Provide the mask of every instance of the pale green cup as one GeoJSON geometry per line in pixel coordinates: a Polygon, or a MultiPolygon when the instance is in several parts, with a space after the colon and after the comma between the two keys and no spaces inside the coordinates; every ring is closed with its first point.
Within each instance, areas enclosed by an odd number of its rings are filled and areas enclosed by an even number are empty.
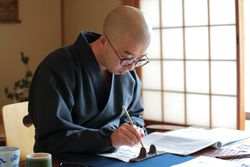
{"type": "Polygon", "coordinates": [[[34,154],[30,154],[26,156],[26,160],[25,161],[26,167],[52,167],[52,158],[51,154],[47,153],[32,153],[34,154]]]}

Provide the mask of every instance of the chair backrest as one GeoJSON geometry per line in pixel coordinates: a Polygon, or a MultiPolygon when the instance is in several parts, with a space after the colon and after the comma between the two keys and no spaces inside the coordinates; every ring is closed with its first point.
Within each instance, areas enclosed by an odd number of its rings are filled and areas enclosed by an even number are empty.
{"type": "Polygon", "coordinates": [[[21,103],[16,103],[3,106],[2,112],[6,141],[6,145],[8,146],[12,146],[20,148],[21,152],[21,158],[19,159],[24,160],[26,155],[32,153],[33,153],[33,147],[35,140],[34,141],[35,130],[33,125],[29,127],[24,126],[23,121],[23,117],[28,114],[28,102],[19,102],[21,103]]]}

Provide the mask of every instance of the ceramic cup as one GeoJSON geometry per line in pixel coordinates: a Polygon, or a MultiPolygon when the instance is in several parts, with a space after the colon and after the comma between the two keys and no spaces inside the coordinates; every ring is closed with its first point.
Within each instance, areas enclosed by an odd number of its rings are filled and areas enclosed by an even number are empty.
{"type": "Polygon", "coordinates": [[[52,158],[51,154],[47,153],[32,153],[34,154],[30,154],[26,156],[26,160],[25,161],[26,167],[52,167],[52,158]]]}
{"type": "Polygon", "coordinates": [[[19,165],[20,153],[20,149],[16,147],[5,146],[1,146],[0,149],[0,167],[18,167],[19,165]]]}

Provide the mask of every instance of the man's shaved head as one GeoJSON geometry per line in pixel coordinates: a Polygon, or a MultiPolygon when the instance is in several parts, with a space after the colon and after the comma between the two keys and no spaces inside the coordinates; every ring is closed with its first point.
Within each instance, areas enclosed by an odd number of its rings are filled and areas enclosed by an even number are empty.
{"type": "Polygon", "coordinates": [[[121,42],[125,39],[124,38],[129,36],[131,38],[137,42],[142,44],[151,42],[150,41],[150,28],[143,15],[141,11],[138,9],[134,7],[128,6],[121,6],[112,10],[107,16],[104,22],[103,30],[103,34],[107,35],[112,41],[121,42]]]}

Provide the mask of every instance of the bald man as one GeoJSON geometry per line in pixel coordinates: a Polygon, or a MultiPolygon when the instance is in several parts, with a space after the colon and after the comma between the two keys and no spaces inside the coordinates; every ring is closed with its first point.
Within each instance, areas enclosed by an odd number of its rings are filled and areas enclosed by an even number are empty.
{"type": "Polygon", "coordinates": [[[95,153],[112,152],[118,147],[123,145],[132,146],[138,144],[143,138],[146,133],[142,116],[143,107],[140,95],[141,91],[141,86],[140,81],[134,69],[148,63],[147,52],[150,42],[150,29],[145,19],[140,11],[136,8],[125,6],[121,6],[111,11],[107,16],[104,22],[103,29],[103,34],[82,31],[74,43],[70,46],[58,49],[49,54],[39,65],[34,75],[30,89],[29,100],[29,115],[32,120],[35,127],[35,139],[34,152],[48,152],[57,155],[65,153],[95,153]],[[122,106],[126,107],[133,121],[134,126],[130,125],[128,119],[122,110],[122,106]]]}

